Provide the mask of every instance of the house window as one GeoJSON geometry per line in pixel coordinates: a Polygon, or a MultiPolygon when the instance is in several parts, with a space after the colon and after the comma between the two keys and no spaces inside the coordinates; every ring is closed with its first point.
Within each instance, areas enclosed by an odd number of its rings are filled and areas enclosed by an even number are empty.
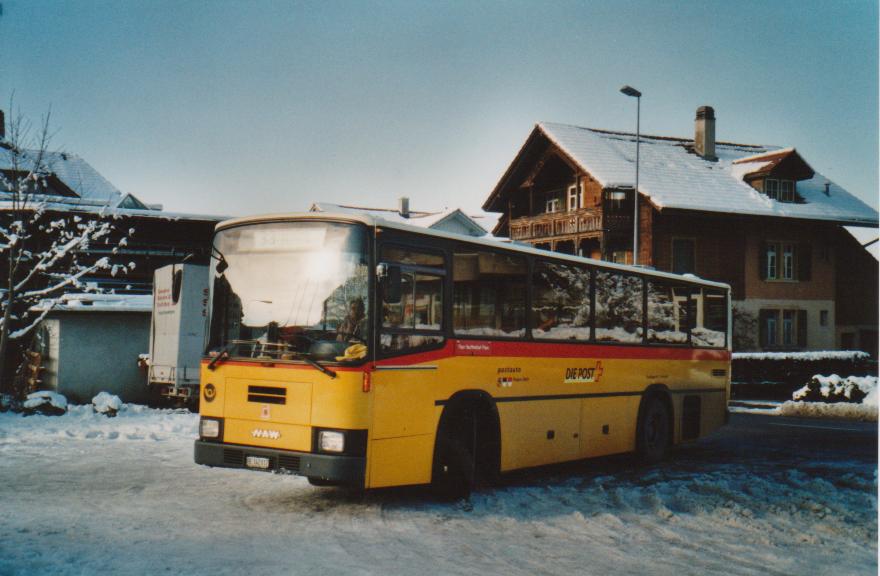
{"type": "Polygon", "coordinates": [[[765,179],[764,184],[764,191],[766,195],[772,199],[782,202],[792,203],[796,201],[795,188],[795,182],[791,180],[765,179]]]}
{"type": "Polygon", "coordinates": [[[766,267],[765,274],[767,279],[777,279],[777,245],[768,243],[766,253],[766,267]]]}
{"type": "Polygon", "coordinates": [[[613,263],[626,264],[628,263],[630,252],[621,250],[617,250],[612,252],[612,256],[611,260],[613,263]]]}
{"type": "Polygon", "coordinates": [[[573,211],[577,210],[580,206],[580,196],[578,188],[576,184],[569,187],[567,191],[567,203],[568,211],[573,211]]]}
{"type": "Polygon", "coordinates": [[[794,331],[795,315],[793,310],[783,310],[782,321],[782,344],[786,347],[790,347],[794,345],[794,331]]]}
{"type": "Polygon", "coordinates": [[[785,244],[783,247],[783,256],[782,279],[789,280],[794,279],[794,246],[790,244],[785,244]]]}
{"type": "Polygon", "coordinates": [[[759,324],[761,346],[766,349],[779,348],[805,348],[807,341],[807,314],[806,310],[787,309],[783,310],[763,309],[759,312],[760,326],[759,324]]]}
{"type": "Polygon", "coordinates": [[[794,182],[791,180],[780,180],[779,201],[782,202],[788,202],[790,203],[795,201],[794,190],[794,182]]]}
{"type": "Polygon", "coordinates": [[[777,345],[777,337],[778,311],[763,311],[767,312],[765,315],[764,327],[766,332],[765,345],[767,347],[773,347],[777,345]]]}
{"type": "Polygon", "coordinates": [[[623,207],[623,203],[626,199],[626,191],[611,191],[606,193],[606,198],[608,202],[607,206],[609,210],[614,211],[619,211],[623,207]]]}
{"type": "Polygon", "coordinates": [[[695,241],[692,239],[676,238],[672,242],[672,271],[678,274],[691,273],[695,273],[695,241]]]}
{"type": "Polygon", "coordinates": [[[821,310],[820,313],[820,326],[827,327],[828,325],[829,318],[829,314],[828,310],[821,310]]]}
{"type": "Polygon", "coordinates": [[[811,246],[806,243],[800,244],[792,243],[768,242],[763,244],[760,250],[760,257],[759,268],[762,280],[809,281],[811,276],[811,246]]]}
{"type": "Polygon", "coordinates": [[[558,198],[553,198],[546,201],[545,210],[546,213],[554,213],[559,211],[560,201],[558,198]]]}

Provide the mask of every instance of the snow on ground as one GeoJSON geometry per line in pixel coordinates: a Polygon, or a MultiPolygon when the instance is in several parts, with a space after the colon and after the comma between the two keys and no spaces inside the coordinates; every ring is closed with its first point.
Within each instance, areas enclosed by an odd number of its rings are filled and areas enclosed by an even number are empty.
{"type": "Polygon", "coordinates": [[[877,464],[835,459],[819,451],[803,461],[793,461],[787,453],[758,458],[720,451],[702,442],[680,450],[671,462],[642,469],[616,458],[515,475],[504,487],[479,491],[468,503],[436,504],[422,490],[390,490],[357,497],[337,490],[311,488],[303,478],[196,466],[191,459],[198,418],[193,414],[129,406],[114,419],[95,414],[90,406],[73,406],[63,417],[0,415],[0,574],[309,574],[761,574],[876,574],[877,536],[877,464]]]}
{"type": "Polygon", "coordinates": [[[786,401],[777,410],[778,415],[818,418],[827,418],[842,419],[877,422],[878,418],[878,406],[863,403],[835,402],[837,403],[816,402],[786,401]]]}
{"type": "Polygon", "coordinates": [[[775,360],[779,361],[788,360],[805,361],[828,360],[863,360],[871,357],[868,353],[861,351],[847,351],[829,350],[831,351],[777,352],[735,352],[731,355],[733,360],[775,360]]]}

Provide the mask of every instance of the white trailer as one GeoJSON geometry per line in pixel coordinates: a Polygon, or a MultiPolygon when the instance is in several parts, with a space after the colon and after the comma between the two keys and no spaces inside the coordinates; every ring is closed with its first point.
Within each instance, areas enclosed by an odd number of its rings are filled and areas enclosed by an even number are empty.
{"type": "Polygon", "coordinates": [[[150,337],[150,354],[148,376],[148,383],[152,393],[176,403],[194,403],[198,401],[200,363],[205,343],[208,295],[208,266],[189,264],[173,264],[154,270],[152,319],[150,337]]]}

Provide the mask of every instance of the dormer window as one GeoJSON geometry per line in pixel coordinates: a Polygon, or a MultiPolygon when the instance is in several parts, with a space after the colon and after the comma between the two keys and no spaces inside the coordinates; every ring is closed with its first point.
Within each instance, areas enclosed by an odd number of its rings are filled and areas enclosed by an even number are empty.
{"type": "Polygon", "coordinates": [[[560,201],[558,198],[551,198],[546,201],[545,208],[545,213],[555,213],[559,211],[560,201]]]}
{"type": "Polygon", "coordinates": [[[796,201],[795,190],[795,181],[786,179],[771,179],[769,178],[764,180],[764,191],[766,195],[772,199],[782,202],[792,203],[796,201]]]}

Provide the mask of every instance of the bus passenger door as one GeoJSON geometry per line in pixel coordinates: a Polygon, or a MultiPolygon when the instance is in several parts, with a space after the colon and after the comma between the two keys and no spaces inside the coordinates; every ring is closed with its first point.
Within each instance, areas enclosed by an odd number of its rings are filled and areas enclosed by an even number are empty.
{"type": "Polygon", "coordinates": [[[378,252],[381,272],[377,315],[379,356],[384,358],[372,374],[372,419],[370,448],[368,453],[369,469],[368,487],[430,483],[433,456],[435,416],[434,389],[437,376],[437,364],[432,361],[425,361],[423,353],[441,348],[445,340],[443,331],[444,323],[446,271],[444,253],[432,247],[418,248],[411,239],[387,237],[378,252]]]}
{"type": "Polygon", "coordinates": [[[435,413],[432,392],[435,384],[437,371],[433,366],[379,366],[372,376],[372,419],[369,458],[369,488],[397,485],[421,484],[430,482],[433,451],[435,413]]]}

